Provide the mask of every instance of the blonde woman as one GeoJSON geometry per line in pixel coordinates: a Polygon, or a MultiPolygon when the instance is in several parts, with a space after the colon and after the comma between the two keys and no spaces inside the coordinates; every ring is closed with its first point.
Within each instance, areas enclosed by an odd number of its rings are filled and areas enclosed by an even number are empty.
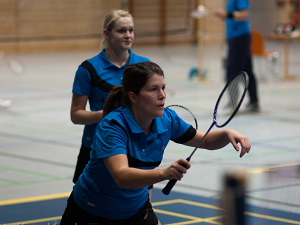
{"type": "Polygon", "coordinates": [[[85,61],[79,66],[75,76],[72,92],[73,93],[71,107],[71,121],[75,124],[85,125],[83,131],[82,142],[73,179],[73,182],[76,183],[85,166],[90,158],[91,145],[93,141],[96,126],[102,120],[103,114],[103,106],[111,89],[115,86],[122,84],[123,74],[125,69],[128,65],[139,62],[150,61],[148,58],[136,55],[131,49],[134,41],[134,24],[132,16],[127,11],[121,10],[114,10],[106,15],[103,22],[103,49],[99,54],[85,61]],[[89,109],[86,108],[89,101],[89,109]]]}

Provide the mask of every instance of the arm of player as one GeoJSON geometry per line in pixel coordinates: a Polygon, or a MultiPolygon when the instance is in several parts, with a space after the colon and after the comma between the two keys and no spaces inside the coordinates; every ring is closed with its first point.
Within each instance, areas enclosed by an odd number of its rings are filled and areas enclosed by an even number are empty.
{"type": "MultiPolygon", "coordinates": [[[[249,15],[249,11],[247,10],[241,10],[239,11],[235,11],[232,13],[232,17],[234,20],[241,21],[246,21],[248,19],[249,15]]],[[[215,16],[223,20],[225,20],[228,16],[228,12],[225,10],[221,8],[218,8],[214,10],[213,13],[215,16]]]]}
{"type": "Polygon", "coordinates": [[[216,8],[216,10],[215,8],[213,12],[214,16],[215,16],[221,19],[221,20],[225,20],[227,17],[227,11],[222,8],[216,8]]]}
{"type": "Polygon", "coordinates": [[[249,15],[249,11],[247,10],[242,10],[238,11],[235,11],[233,14],[233,18],[238,21],[246,21],[248,19],[249,15]]]}
{"type": "Polygon", "coordinates": [[[71,108],[70,112],[71,120],[74,124],[79,124],[88,125],[96,123],[101,121],[102,119],[103,110],[97,111],[86,111],[86,107],[88,99],[88,96],[86,95],[73,94],[72,99],[71,108]]]}
{"type": "Polygon", "coordinates": [[[139,188],[146,187],[153,184],[160,182],[164,180],[169,180],[173,179],[180,180],[187,171],[192,165],[185,159],[181,159],[175,162],[167,168],[160,168],[147,170],[130,167],[129,168],[127,155],[123,154],[118,154],[104,159],[105,164],[118,186],[122,188],[139,188]]]}
{"type": "MultiPolygon", "coordinates": [[[[224,147],[230,143],[232,144],[236,151],[240,151],[240,156],[241,158],[244,154],[249,152],[251,148],[251,144],[249,139],[245,136],[234,130],[228,129],[226,130],[222,130],[210,131],[201,145],[200,148],[202,148],[210,150],[216,150],[224,147]]],[[[204,135],[204,132],[198,130],[195,136],[195,137],[186,143],[185,144],[185,145],[197,147],[199,144],[204,135]]]]}

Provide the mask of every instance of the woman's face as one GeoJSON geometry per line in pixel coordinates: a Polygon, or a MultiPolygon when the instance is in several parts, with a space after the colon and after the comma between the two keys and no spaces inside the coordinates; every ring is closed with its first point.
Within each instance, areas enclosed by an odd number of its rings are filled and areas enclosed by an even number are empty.
{"type": "Polygon", "coordinates": [[[134,27],[133,20],[129,17],[121,17],[121,18],[117,20],[115,25],[113,29],[110,31],[105,30],[105,35],[108,41],[109,47],[114,48],[118,48],[123,50],[127,50],[131,48],[134,40],[134,27]]]}
{"type": "Polygon", "coordinates": [[[166,85],[164,76],[156,74],[153,74],[149,79],[145,86],[143,87],[138,95],[134,95],[135,97],[136,102],[135,106],[137,106],[140,113],[150,119],[157,117],[163,116],[164,112],[164,107],[166,98],[166,94],[165,89],[166,85]]]}

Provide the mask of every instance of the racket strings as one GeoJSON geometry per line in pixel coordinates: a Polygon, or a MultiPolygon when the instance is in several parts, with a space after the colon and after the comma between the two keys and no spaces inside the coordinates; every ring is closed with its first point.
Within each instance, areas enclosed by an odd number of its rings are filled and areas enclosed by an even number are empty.
{"type": "Polygon", "coordinates": [[[241,73],[232,80],[228,85],[223,94],[220,98],[219,100],[219,104],[218,108],[215,113],[216,113],[216,118],[218,127],[219,126],[225,126],[234,115],[235,115],[239,108],[242,102],[248,86],[248,82],[247,77],[242,73],[241,73]]]}
{"type": "MultiPolygon", "coordinates": [[[[248,85],[248,76],[246,72],[241,72],[232,80],[228,83],[226,85],[222,91],[217,101],[214,112],[214,117],[213,122],[210,127],[200,141],[193,151],[187,159],[189,161],[195,152],[201,145],[205,138],[215,124],[219,128],[228,124],[235,115],[239,108],[244,98],[248,85]],[[218,112],[219,105],[222,107],[227,106],[228,109],[228,104],[234,106],[229,109],[232,112],[228,114],[230,116],[224,116],[225,120],[222,120],[222,114],[218,112]],[[235,103],[238,102],[238,104],[235,103]],[[217,120],[218,117],[218,122],[217,120]]],[[[169,181],[162,191],[164,194],[168,195],[178,180],[174,179],[169,181]]]]}
{"type": "Polygon", "coordinates": [[[183,119],[186,123],[190,124],[196,129],[198,129],[198,124],[197,120],[195,116],[192,112],[192,111],[185,107],[181,105],[170,105],[166,107],[173,109],[181,119],[183,119]]]}

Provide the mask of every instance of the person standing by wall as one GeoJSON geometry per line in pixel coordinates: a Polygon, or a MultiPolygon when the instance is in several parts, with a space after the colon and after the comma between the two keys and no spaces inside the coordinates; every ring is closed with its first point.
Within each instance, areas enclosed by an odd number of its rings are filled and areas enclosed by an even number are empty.
{"type": "Polygon", "coordinates": [[[227,10],[221,8],[217,8],[213,11],[214,15],[222,20],[226,21],[226,36],[228,45],[228,49],[226,65],[226,77],[227,81],[231,80],[238,72],[243,71],[247,72],[249,79],[249,87],[248,91],[250,99],[250,102],[247,104],[246,109],[249,112],[255,113],[260,111],[257,87],[257,82],[255,76],[253,72],[252,60],[251,45],[251,33],[249,15],[249,0],[229,0],[227,4],[227,10]]]}

